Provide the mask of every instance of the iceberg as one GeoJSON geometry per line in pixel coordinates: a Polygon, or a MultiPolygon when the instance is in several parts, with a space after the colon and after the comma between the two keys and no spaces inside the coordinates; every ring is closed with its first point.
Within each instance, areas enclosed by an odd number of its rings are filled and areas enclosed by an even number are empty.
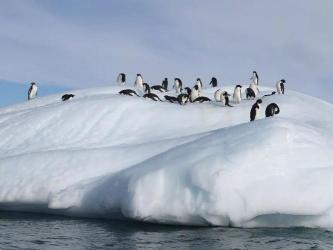
{"type": "MultiPolygon", "coordinates": [[[[333,107],[330,103],[293,91],[287,91],[286,95],[275,95],[264,98],[259,119],[249,123],[249,113],[254,100],[245,100],[233,107],[223,107],[219,102],[180,105],[118,95],[120,87],[113,86],[73,91],[75,98],[66,102],[61,102],[61,94],[44,97],[0,109],[0,210],[9,210],[58,214],[69,216],[134,220],[155,223],[183,225],[248,227],[293,227],[297,226],[333,228],[333,107]],[[278,116],[264,118],[264,108],[274,101],[282,109],[278,116]]],[[[212,99],[217,88],[202,89],[204,95],[212,99]]],[[[270,93],[273,89],[260,86],[260,95],[270,93]]],[[[225,90],[232,94],[233,87],[226,85],[225,90]]]]}

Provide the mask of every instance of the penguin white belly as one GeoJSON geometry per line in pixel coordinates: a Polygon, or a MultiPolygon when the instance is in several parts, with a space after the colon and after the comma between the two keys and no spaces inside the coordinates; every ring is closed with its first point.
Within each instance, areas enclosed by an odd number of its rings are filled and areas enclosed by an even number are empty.
{"type": "Polygon", "coordinates": [[[219,89],[215,92],[214,97],[216,102],[221,102],[222,97],[221,93],[222,95],[222,91],[223,90],[219,89]]]}
{"type": "Polygon", "coordinates": [[[280,82],[279,81],[276,85],[276,87],[278,94],[281,94],[282,93],[281,86],[280,82]]]}
{"type": "Polygon", "coordinates": [[[241,102],[241,95],[239,90],[235,90],[233,97],[234,103],[240,104],[239,103],[241,102]]]}
{"type": "Polygon", "coordinates": [[[36,97],[37,93],[37,87],[33,86],[31,91],[29,95],[29,99],[32,99],[36,97]]]}
{"type": "Polygon", "coordinates": [[[192,101],[199,97],[199,94],[197,90],[193,89],[192,90],[191,95],[191,99],[192,101]]]}
{"type": "Polygon", "coordinates": [[[249,87],[253,90],[256,96],[257,96],[258,92],[258,90],[257,86],[253,83],[251,83],[249,87]]]}

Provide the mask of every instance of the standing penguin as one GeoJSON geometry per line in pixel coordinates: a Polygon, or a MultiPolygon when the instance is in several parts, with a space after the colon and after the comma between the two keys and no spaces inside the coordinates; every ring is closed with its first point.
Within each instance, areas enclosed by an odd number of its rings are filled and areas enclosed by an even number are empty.
{"type": "Polygon", "coordinates": [[[182,82],[180,78],[175,78],[174,81],[174,87],[176,91],[176,93],[180,93],[182,89],[182,82]]]}
{"type": "Polygon", "coordinates": [[[253,71],[252,77],[249,79],[252,80],[255,85],[259,85],[259,77],[256,71],[253,71]]]}
{"type": "Polygon", "coordinates": [[[117,84],[120,86],[124,86],[126,81],[126,75],[124,73],[120,73],[117,78],[117,84]]]}
{"type": "Polygon", "coordinates": [[[143,91],[143,79],[141,75],[142,74],[137,74],[136,79],[134,85],[134,87],[141,91],[143,91]]]}
{"type": "Polygon", "coordinates": [[[197,98],[198,98],[200,94],[199,93],[199,89],[198,85],[195,85],[192,89],[191,91],[190,100],[192,102],[197,98]]]}
{"type": "Polygon", "coordinates": [[[234,90],[233,99],[234,103],[239,104],[241,101],[241,94],[242,96],[241,91],[242,86],[240,85],[236,85],[235,89],[234,90]]]}
{"type": "Polygon", "coordinates": [[[223,105],[225,106],[232,107],[229,102],[229,98],[230,94],[226,91],[223,91],[221,94],[220,98],[223,105]]]}
{"type": "Polygon", "coordinates": [[[216,90],[214,94],[214,98],[216,102],[221,102],[221,97],[222,91],[223,90],[219,89],[217,90],[216,90]]]}
{"type": "Polygon", "coordinates": [[[270,104],[266,107],[265,114],[266,117],[270,117],[280,113],[280,109],[278,105],[276,103],[272,103],[270,104]]]}
{"type": "Polygon", "coordinates": [[[258,99],[254,105],[253,103],[253,105],[250,112],[250,121],[254,121],[258,115],[259,114],[260,106],[261,102],[262,104],[262,100],[260,99],[258,99]]]}
{"type": "Polygon", "coordinates": [[[200,92],[203,87],[203,86],[202,82],[200,78],[197,78],[196,81],[196,85],[198,85],[199,91],[200,92]]]}
{"type": "Polygon", "coordinates": [[[218,83],[217,84],[217,79],[214,77],[213,76],[210,83],[208,84],[213,86],[211,87],[217,87],[218,83]]]}
{"type": "Polygon", "coordinates": [[[276,86],[278,94],[284,94],[285,89],[284,82],[285,84],[285,80],[283,79],[282,79],[276,83],[276,86]]]}
{"type": "Polygon", "coordinates": [[[36,84],[37,83],[32,82],[28,92],[28,100],[34,99],[37,95],[38,88],[36,84]]]}
{"type": "Polygon", "coordinates": [[[163,83],[162,81],[162,85],[166,92],[167,90],[168,92],[168,78],[164,78],[163,83]]]}

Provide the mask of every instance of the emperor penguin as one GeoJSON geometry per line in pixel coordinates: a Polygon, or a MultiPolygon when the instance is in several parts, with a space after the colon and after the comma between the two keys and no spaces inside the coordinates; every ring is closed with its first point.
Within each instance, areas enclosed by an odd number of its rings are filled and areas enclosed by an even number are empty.
{"type": "Polygon", "coordinates": [[[286,80],[282,79],[276,83],[276,86],[278,94],[284,94],[285,87],[284,85],[285,81],[286,80]]]}
{"type": "Polygon", "coordinates": [[[36,84],[37,83],[32,82],[28,92],[28,100],[34,99],[37,95],[38,88],[36,84]]]}
{"type": "Polygon", "coordinates": [[[174,81],[174,87],[176,91],[176,93],[181,93],[182,87],[182,82],[180,78],[175,78],[174,81]]]}
{"type": "Polygon", "coordinates": [[[120,73],[117,78],[117,84],[120,86],[124,86],[126,81],[126,75],[124,73],[120,73]]]}
{"type": "Polygon", "coordinates": [[[252,75],[253,76],[249,79],[252,80],[255,85],[259,85],[259,77],[256,71],[253,71],[252,75]]]}
{"type": "Polygon", "coordinates": [[[260,105],[262,102],[261,98],[260,100],[259,98],[252,107],[250,113],[250,121],[254,121],[257,117],[259,115],[260,105]]]}
{"type": "Polygon", "coordinates": [[[199,89],[199,93],[203,87],[203,86],[202,82],[200,78],[197,78],[196,81],[196,85],[197,85],[199,89]]]}
{"type": "Polygon", "coordinates": [[[141,75],[142,74],[137,74],[136,79],[134,85],[134,87],[143,92],[143,82],[144,84],[143,79],[141,75]]]}
{"type": "Polygon", "coordinates": [[[213,86],[211,87],[217,87],[218,83],[217,84],[217,79],[214,77],[213,76],[210,83],[208,84],[213,86]]]}
{"type": "Polygon", "coordinates": [[[221,102],[221,97],[222,91],[223,90],[219,89],[217,90],[216,90],[214,94],[214,98],[216,102],[221,102]]]}
{"type": "Polygon", "coordinates": [[[195,85],[192,89],[191,91],[190,100],[192,102],[201,95],[199,93],[199,89],[198,85],[195,85]]]}
{"type": "Polygon", "coordinates": [[[238,104],[240,103],[242,98],[241,95],[242,97],[241,90],[242,86],[240,85],[236,85],[236,86],[234,90],[233,99],[234,103],[238,104]]]}

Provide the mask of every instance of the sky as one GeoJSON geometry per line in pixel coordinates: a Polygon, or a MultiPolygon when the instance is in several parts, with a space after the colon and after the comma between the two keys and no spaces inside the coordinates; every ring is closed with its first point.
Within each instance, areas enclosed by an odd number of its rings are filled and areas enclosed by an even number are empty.
{"type": "Polygon", "coordinates": [[[54,85],[70,88],[83,88],[114,84],[118,73],[123,72],[127,74],[128,84],[132,85],[136,74],[141,72],[145,81],[151,84],[159,84],[164,77],[180,77],[186,85],[194,85],[196,77],[200,77],[207,86],[212,76],[218,77],[219,85],[230,84],[248,84],[253,69],[259,73],[261,84],[273,86],[281,78],[286,79],[286,88],[310,94],[333,102],[333,27],[333,0],[292,0],[253,0],[249,1],[237,0],[228,1],[220,0],[162,0],[36,0],[0,0],[0,79],[27,84],[34,81],[43,86],[54,85]]]}

